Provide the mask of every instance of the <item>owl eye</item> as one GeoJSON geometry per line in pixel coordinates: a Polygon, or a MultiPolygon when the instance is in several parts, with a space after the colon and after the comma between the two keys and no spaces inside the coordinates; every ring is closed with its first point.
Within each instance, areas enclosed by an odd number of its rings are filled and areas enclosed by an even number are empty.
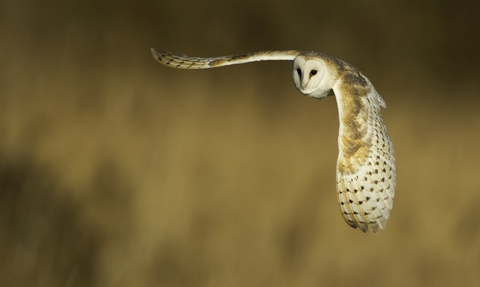
{"type": "Polygon", "coordinates": [[[313,76],[317,74],[317,70],[311,70],[310,73],[311,76],[313,76]]]}
{"type": "Polygon", "coordinates": [[[302,75],[301,69],[299,68],[296,69],[298,75],[299,75],[300,78],[302,75]]]}

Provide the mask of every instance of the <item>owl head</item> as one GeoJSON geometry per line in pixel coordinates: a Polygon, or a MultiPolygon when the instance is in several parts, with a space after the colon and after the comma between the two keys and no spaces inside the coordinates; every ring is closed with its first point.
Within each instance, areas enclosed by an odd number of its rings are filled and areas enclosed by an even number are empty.
{"type": "Polygon", "coordinates": [[[293,67],[292,76],[296,87],[301,93],[310,97],[321,99],[325,97],[331,93],[333,86],[331,79],[331,75],[329,75],[329,70],[325,62],[321,58],[302,55],[296,56],[293,61],[293,67]]]}

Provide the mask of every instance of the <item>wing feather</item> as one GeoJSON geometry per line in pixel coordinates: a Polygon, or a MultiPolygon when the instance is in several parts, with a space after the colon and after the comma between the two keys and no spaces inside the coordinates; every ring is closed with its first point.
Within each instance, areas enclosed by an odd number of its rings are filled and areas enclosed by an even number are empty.
{"type": "Polygon", "coordinates": [[[374,234],[385,227],[393,205],[393,200],[395,193],[395,162],[393,146],[380,113],[380,106],[386,106],[384,102],[368,79],[358,72],[354,73],[348,70],[343,72],[333,89],[337,98],[340,120],[339,143],[339,155],[337,165],[337,191],[340,205],[345,221],[354,228],[358,228],[364,232],[371,230],[374,234]],[[361,77],[361,79],[354,79],[350,77],[361,77]]]}
{"type": "Polygon", "coordinates": [[[278,51],[263,51],[251,53],[227,56],[207,58],[195,57],[190,57],[183,55],[173,54],[168,51],[152,48],[151,51],[154,58],[161,64],[169,67],[181,69],[205,69],[252,62],[258,61],[275,60],[288,60],[292,61],[295,57],[301,53],[301,51],[294,50],[278,51]]]}

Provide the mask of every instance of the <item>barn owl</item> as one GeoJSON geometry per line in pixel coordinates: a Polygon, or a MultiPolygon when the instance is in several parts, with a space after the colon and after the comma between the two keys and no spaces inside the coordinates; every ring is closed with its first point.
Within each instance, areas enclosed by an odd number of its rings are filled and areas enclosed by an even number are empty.
{"type": "Polygon", "coordinates": [[[396,182],[396,171],[393,145],[388,134],[380,112],[380,107],[386,108],[385,102],[368,79],[355,67],[341,60],[321,53],[292,50],[284,51],[265,51],[229,56],[206,58],[191,57],[173,54],[167,51],[151,48],[153,56],[160,64],[170,67],[181,69],[206,69],[258,61],[277,60],[292,61],[292,75],[295,86],[304,95],[318,99],[323,99],[330,95],[335,95],[337,102],[340,123],[338,140],[339,152],[337,161],[336,180],[338,199],[341,212],[347,224],[364,232],[371,230],[374,234],[385,227],[392,208],[396,182]]]}

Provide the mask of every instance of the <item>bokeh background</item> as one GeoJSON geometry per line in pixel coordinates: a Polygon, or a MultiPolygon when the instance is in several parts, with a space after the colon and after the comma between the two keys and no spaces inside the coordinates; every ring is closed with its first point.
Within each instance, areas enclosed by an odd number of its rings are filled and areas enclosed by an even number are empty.
{"type": "Polygon", "coordinates": [[[479,112],[480,38],[479,4],[473,1],[273,1],[53,1],[1,1],[0,6],[0,286],[460,286],[480,286],[480,116],[479,112]],[[395,146],[397,161],[397,191],[393,210],[386,230],[374,235],[349,228],[340,214],[335,191],[338,121],[335,98],[317,101],[302,96],[293,88],[289,62],[265,62],[199,71],[173,70],[157,64],[150,54],[151,46],[193,56],[217,56],[273,49],[313,50],[326,53],[356,65],[369,77],[389,106],[382,113],[395,146]]]}

